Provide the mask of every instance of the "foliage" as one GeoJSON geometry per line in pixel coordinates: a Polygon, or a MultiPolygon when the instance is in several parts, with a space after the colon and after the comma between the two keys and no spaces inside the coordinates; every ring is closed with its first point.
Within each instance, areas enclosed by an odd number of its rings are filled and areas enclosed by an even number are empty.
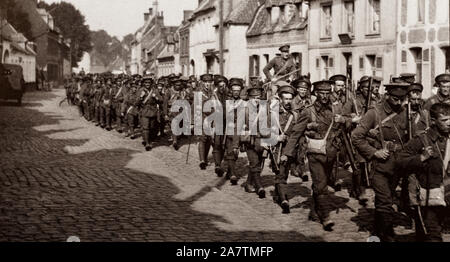
{"type": "Polygon", "coordinates": [[[44,2],[40,2],[39,7],[44,8],[54,17],[55,25],[59,30],[65,40],[70,40],[72,60],[72,66],[77,67],[83,56],[84,52],[90,52],[92,49],[90,32],[89,27],[86,23],[85,18],[78,9],[77,9],[70,3],[65,2],[55,3],[49,5],[44,2]]]}
{"type": "Polygon", "coordinates": [[[28,14],[20,10],[16,4],[15,0],[0,0],[0,17],[5,18],[16,30],[24,35],[27,39],[31,39],[32,37],[31,24],[29,20],[28,14]]]}

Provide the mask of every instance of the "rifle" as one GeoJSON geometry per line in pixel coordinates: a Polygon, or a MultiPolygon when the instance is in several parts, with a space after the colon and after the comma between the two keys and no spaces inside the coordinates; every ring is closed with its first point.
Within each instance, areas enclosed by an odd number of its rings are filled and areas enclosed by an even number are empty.
{"type": "Polygon", "coordinates": [[[190,151],[191,143],[192,133],[190,136],[189,134],[188,144],[189,142],[188,147],[186,160],[186,164],[188,164],[190,151]]]}
{"type": "Polygon", "coordinates": [[[373,83],[373,77],[370,77],[370,80],[368,94],[366,100],[366,105],[364,114],[365,112],[366,114],[369,109],[372,101],[373,83]]]}
{"type": "Polygon", "coordinates": [[[411,141],[413,139],[413,135],[412,124],[411,104],[411,103],[408,98],[407,107],[407,129],[409,141],[411,141]]]}

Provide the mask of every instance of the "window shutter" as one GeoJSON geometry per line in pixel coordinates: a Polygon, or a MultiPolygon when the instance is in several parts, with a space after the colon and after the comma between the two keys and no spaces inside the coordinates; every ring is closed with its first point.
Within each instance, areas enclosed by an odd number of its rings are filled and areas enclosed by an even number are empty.
{"type": "Polygon", "coordinates": [[[377,69],[381,69],[383,68],[382,57],[377,57],[376,60],[376,67],[377,69]]]}
{"type": "Polygon", "coordinates": [[[359,59],[359,66],[360,70],[364,70],[364,57],[361,56],[359,59]]]}

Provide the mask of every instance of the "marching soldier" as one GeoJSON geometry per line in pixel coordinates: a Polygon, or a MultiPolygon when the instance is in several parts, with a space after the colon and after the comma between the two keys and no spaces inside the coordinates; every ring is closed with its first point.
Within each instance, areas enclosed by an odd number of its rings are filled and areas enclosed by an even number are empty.
{"type": "Polygon", "coordinates": [[[113,103],[113,110],[115,111],[116,121],[116,131],[119,133],[123,133],[123,126],[124,120],[123,122],[122,108],[122,104],[124,100],[124,95],[126,87],[125,86],[127,80],[126,79],[122,79],[122,80],[118,82],[118,88],[114,94],[113,103]]]}
{"type": "Polygon", "coordinates": [[[102,122],[101,117],[101,100],[103,96],[104,91],[103,86],[103,80],[99,80],[99,83],[96,85],[95,90],[94,97],[94,101],[93,105],[95,109],[95,118],[96,126],[100,126],[102,122]]]}
{"type": "MultiPolygon", "coordinates": [[[[296,90],[297,95],[294,98],[292,104],[294,111],[300,113],[306,108],[312,105],[313,103],[310,95],[311,85],[310,79],[306,77],[302,77],[293,81],[292,85],[296,90]]],[[[301,177],[303,182],[307,182],[309,179],[308,175],[309,171],[307,167],[306,150],[306,140],[304,136],[302,136],[299,141],[298,146],[297,155],[295,163],[296,164],[292,163],[292,166],[294,166],[293,174],[296,176],[301,177]]]]}
{"type": "MultiPolygon", "coordinates": [[[[286,145],[287,140],[292,132],[292,128],[297,121],[298,115],[293,106],[293,100],[296,93],[295,89],[286,82],[279,82],[280,84],[278,91],[281,102],[279,116],[279,134],[278,141],[279,143],[277,155],[282,154],[286,145]]],[[[275,182],[275,186],[274,201],[280,205],[284,214],[290,213],[289,200],[286,193],[286,187],[291,164],[293,164],[294,158],[281,160],[279,157],[274,164],[279,164],[279,171],[276,175],[275,182]]]]}
{"type": "MultiPolygon", "coordinates": [[[[225,172],[224,171],[221,166],[224,156],[224,147],[223,142],[224,136],[214,134],[212,141],[213,152],[212,152],[215,164],[215,172],[218,177],[222,177],[225,172]]],[[[211,99],[216,100],[224,109],[225,105],[225,101],[226,97],[225,96],[227,92],[228,80],[226,77],[219,75],[214,75],[214,87],[211,99]]],[[[224,117],[224,124],[226,119],[224,117]]],[[[222,132],[226,132],[223,129],[222,132]]]]}
{"type": "Polygon", "coordinates": [[[341,147],[339,136],[343,126],[345,127],[349,126],[349,120],[342,115],[333,113],[333,106],[330,97],[333,82],[325,80],[313,83],[314,88],[314,92],[317,98],[313,105],[309,106],[300,114],[299,119],[293,128],[292,134],[290,135],[282,157],[282,161],[286,161],[296,156],[296,146],[301,136],[307,136],[307,155],[313,182],[312,186],[314,207],[311,209],[310,218],[314,220],[317,215],[325,231],[331,231],[335,223],[329,218],[328,186],[333,186],[335,181],[332,176],[333,172],[333,168],[336,161],[338,151],[341,147]]]}
{"type": "Polygon", "coordinates": [[[163,102],[163,98],[159,94],[158,90],[153,86],[153,78],[149,76],[145,76],[143,79],[143,85],[145,89],[143,91],[144,95],[141,98],[141,102],[140,104],[142,109],[141,113],[141,117],[143,133],[143,144],[145,147],[146,151],[150,151],[153,147],[154,140],[156,139],[158,132],[158,105],[163,102]]]}
{"type": "Polygon", "coordinates": [[[111,131],[112,130],[111,123],[111,109],[114,91],[112,86],[112,82],[111,78],[107,78],[106,83],[107,84],[103,87],[104,89],[102,99],[101,98],[100,110],[101,126],[107,130],[107,131],[111,131]]]}
{"type": "MultiPolygon", "coordinates": [[[[234,135],[228,135],[229,131],[229,126],[225,131],[224,135],[225,135],[224,141],[225,153],[224,157],[227,165],[226,179],[229,179],[232,185],[237,185],[238,179],[236,171],[236,162],[238,158],[240,149],[239,144],[239,137],[235,129],[234,135]]],[[[244,102],[241,98],[241,93],[244,86],[244,80],[237,78],[232,78],[229,82],[229,86],[231,91],[231,95],[230,100],[234,102],[234,104],[231,108],[227,107],[226,108],[225,112],[229,113],[232,109],[234,112],[234,122],[232,123],[237,123],[238,113],[239,107],[243,105],[244,102]]],[[[226,122],[227,125],[231,123],[226,122]]]]}
{"type": "Polygon", "coordinates": [[[438,75],[435,79],[435,81],[438,86],[438,93],[427,100],[423,108],[429,111],[432,105],[438,103],[445,103],[450,104],[450,76],[449,72],[444,74],[438,75]]]}
{"type": "Polygon", "coordinates": [[[139,80],[134,80],[131,85],[131,88],[127,94],[125,101],[127,109],[125,116],[127,123],[127,128],[126,137],[130,137],[131,139],[135,139],[135,128],[137,128],[138,117],[139,95],[137,92],[137,90],[139,86],[139,80]]]}
{"type": "Polygon", "coordinates": [[[158,79],[157,84],[157,90],[158,94],[163,98],[163,102],[158,104],[158,110],[159,114],[158,119],[158,124],[160,138],[165,136],[165,129],[166,125],[164,105],[166,100],[166,92],[167,94],[166,87],[166,82],[164,77],[162,77],[158,79]]]}
{"type": "MultiPolygon", "coordinates": [[[[261,199],[266,197],[266,193],[261,180],[261,175],[264,165],[264,161],[267,157],[268,153],[267,149],[261,144],[261,140],[266,137],[261,135],[260,130],[255,130],[258,134],[247,134],[243,136],[240,136],[240,141],[246,150],[247,157],[249,162],[249,171],[247,179],[244,185],[245,191],[249,193],[256,192],[261,199]]],[[[247,91],[249,106],[255,107],[259,116],[259,105],[264,96],[263,89],[257,86],[255,87],[250,87],[247,91]]],[[[249,132],[253,129],[257,128],[259,120],[258,117],[255,119],[249,119],[249,109],[247,106],[245,117],[245,124],[248,128],[249,132]]]]}
{"type": "MultiPolygon", "coordinates": [[[[210,148],[212,144],[212,137],[207,135],[201,135],[199,139],[199,144],[198,149],[200,162],[200,166],[199,164],[201,170],[205,170],[208,165],[208,156],[210,148]]],[[[213,75],[209,74],[205,74],[201,76],[200,77],[201,82],[200,86],[202,94],[203,100],[203,105],[208,100],[211,98],[213,90],[213,81],[214,83],[213,75]]],[[[203,117],[207,117],[207,114],[203,113],[203,117]]]]}
{"type": "Polygon", "coordinates": [[[450,200],[448,194],[449,177],[448,160],[448,152],[450,128],[450,105],[445,103],[440,103],[430,106],[431,127],[423,133],[418,135],[412,140],[406,144],[405,148],[398,157],[398,168],[405,171],[408,174],[412,173],[416,174],[415,183],[411,186],[412,200],[415,207],[416,235],[417,241],[422,242],[442,242],[442,227],[445,216],[445,210],[450,200]]]}
{"type": "MultiPolygon", "coordinates": [[[[174,103],[178,100],[190,100],[190,96],[189,98],[187,91],[185,89],[186,79],[184,78],[178,78],[175,80],[173,80],[173,88],[167,91],[166,96],[167,94],[167,98],[164,104],[164,109],[166,118],[165,120],[170,123],[173,119],[179,113],[174,113],[170,112],[170,109],[174,103]]],[[[179,138],[181,137],[172,134],[172,145],[175,150],[179,150],[179,138]]],[[[179,127],[182,128],[182,126],[179,127]]]]}
{"type": "Polygon", "coordinates": [[[398,154],[408,139],[407,132],[407,116],[402,104],[406,98],[409,84],[390,84],[385,86],[387,91],[386,99],[368,111],[363,117],[360,124],[353,132],[352,137],[353,143],[363,157],[367,160],[372,160],[373,164],[373,174],[372,185],[375,192],[375,232],[380,239],[384,242],[390,242],[394,241],[395,234],[393,228],[393,216],[394,212],[393,205],[394,191],[398,183],[398,178],[395,172],[395,161],[398,160],[398,154]]]}

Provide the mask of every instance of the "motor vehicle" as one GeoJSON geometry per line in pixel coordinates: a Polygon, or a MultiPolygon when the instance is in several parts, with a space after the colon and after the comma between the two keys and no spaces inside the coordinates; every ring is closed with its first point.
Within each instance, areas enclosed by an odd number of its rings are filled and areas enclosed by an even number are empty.
{"type": "Polygon", "coordinates": [[[17,104],[20,106],[22,102],[22,98],[25,90],[25,83],[23,75],[23,71],[22,67],[18,65],[8,64],[0,64],[0,99],[10,100],[9,99],[17,100],[17,104]]]}

